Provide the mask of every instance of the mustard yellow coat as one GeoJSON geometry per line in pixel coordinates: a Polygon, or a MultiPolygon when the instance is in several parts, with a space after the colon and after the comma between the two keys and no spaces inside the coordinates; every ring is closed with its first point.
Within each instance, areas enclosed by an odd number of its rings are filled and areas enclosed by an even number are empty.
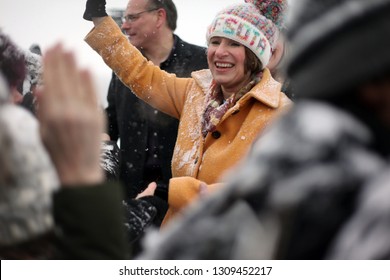
{"type": "Polygon", "coordinates": [[[209,190],[217,189],[222,183],[221,175],[235,165],[245,156],[256,136],[279,114],[287,109],[292,102],[284,93],[280,92],[281,84],[273,79],[268,69],[265,69],[262,80],[239,100],[233,107],[229,109],[217,126],[218,133],[210,133],[204,138],[201,132],[201,122],[205,106],[205,95],[212,79],[211,72],[207,70],[194,71],[191,78],[178,78],[173,74],[169,74],[146,60],[138,50],[130,44],[117,25],[110,17],[107,17],[86,36],[85,40],[103,59],[108,66],[119,76],[124,84],[128,85],[137,96],[157,109],[179,119],[180,123],[177,140],[172,161],[172,178],[169,185],[169,209],[164,222],[165,223],[198,195],[200,182],[206,183],[209,190]]]}

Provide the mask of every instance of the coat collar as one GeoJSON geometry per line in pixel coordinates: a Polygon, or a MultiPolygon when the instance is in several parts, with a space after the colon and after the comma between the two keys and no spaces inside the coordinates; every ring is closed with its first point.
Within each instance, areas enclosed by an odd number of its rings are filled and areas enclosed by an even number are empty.
{"type": "MultiPolygon", "coordinates": [[[[246,102],[251,98],[254,98],[260,102],[263,103],[272,108],[278,108],[280,103],[280,92],[282,85],[278,82],[272,78],[270,71],[266,68],[263,73],[263,77],[259,83],[257,84],[246,94],[238,101],[238,105],[244,104],[246,102]]],[[[206,93],[211,83],[212,79],[211,70],[207,69],[192,72],[192,77],[201,88],[204,93],[206,93]]]]}

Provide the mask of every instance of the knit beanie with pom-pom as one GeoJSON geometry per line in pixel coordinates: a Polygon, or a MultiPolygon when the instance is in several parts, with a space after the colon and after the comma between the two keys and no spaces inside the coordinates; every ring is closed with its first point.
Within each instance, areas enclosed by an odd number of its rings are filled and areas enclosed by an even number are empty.
{"type": "Polygon", "coordinates": [[[261,62],[264,68],[268,63],[271,57],[272,52],[277,40],[277,34],[280,29],[284,28],[284,16],[287,5],[287,0],[246,0],[245,3],[231,6],[224,9],[217,14],[207,31],[206,38],[208,44],[210,43],[210,39],[215,36],[227,38],[235,41],[243,45],[251,50],[261,62]]]}

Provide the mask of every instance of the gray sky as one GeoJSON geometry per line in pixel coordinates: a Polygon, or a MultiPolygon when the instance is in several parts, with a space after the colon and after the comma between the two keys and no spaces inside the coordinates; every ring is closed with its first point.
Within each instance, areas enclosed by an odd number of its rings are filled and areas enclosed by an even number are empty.
{"type": "MultiPolygon", "coordinates": [[[[106,105],[105,95],[106,95],[111,74],[110,69],[103,63],[101,58],[82,40],[92,27],[92,23],[82,19],[86,0],[68,0],[64,1],[46,0],[0,0],[0,28],[11,37],[13,41],[21,47],[27,49],[32,43],[38,43],[41,47],[43,51],[48,47],[59,41],[63,42],[67,48],[75,51],[80,65],[89,68],[92,72],[96,81],[96,85],[102,104],[106,105]]],[[[179,16],[178,21],[178,27],[176,32],[183,40],[200,45],[205,45],[205,34],[207,27],[211,22],[217,12],[224,7],[231,4],[242,3],[242,0],[177,0],[175,2],[177,7],[179,16]]],[[[128,0],[106,0],[107,4],[107,8],[119,8],[126,7],[128,0]]]]}

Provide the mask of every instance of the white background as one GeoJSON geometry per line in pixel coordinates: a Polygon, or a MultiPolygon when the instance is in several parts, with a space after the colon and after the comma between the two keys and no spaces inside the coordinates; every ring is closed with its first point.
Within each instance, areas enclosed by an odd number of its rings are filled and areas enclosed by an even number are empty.
{"type": "MultiPolygon", "coordinates": [[[[0,0],[0,28],[11,37],[14,42],[23,48],[28,49],[32,43],[36,43],[40,45],[43,51],[55,43],[59,41],[63,42],[66,47],[75,51],[80,65],[84,67],[88,67],[92,72],[96,81],[96,85],[103,107],[106,103],[106,95],[111,74],[110,69],[104,64],[99,56],[83,41],[84,37],[92,27],[92,23],[82,19],[86,0],[0,0]]],[[[196,44],[205,46],[205,35],[207,27],[211,22],[217,12],[226,6],[231,4],[242,3],[243,0],[176,0],[175,3],[179,14],[178,21],[178,26],[176,33],[185,41],[196,44]]],[[[107,4],[107,9],[112,8],[125,8],[127,4],[128,0],[106,0],[107,4]]]]}

